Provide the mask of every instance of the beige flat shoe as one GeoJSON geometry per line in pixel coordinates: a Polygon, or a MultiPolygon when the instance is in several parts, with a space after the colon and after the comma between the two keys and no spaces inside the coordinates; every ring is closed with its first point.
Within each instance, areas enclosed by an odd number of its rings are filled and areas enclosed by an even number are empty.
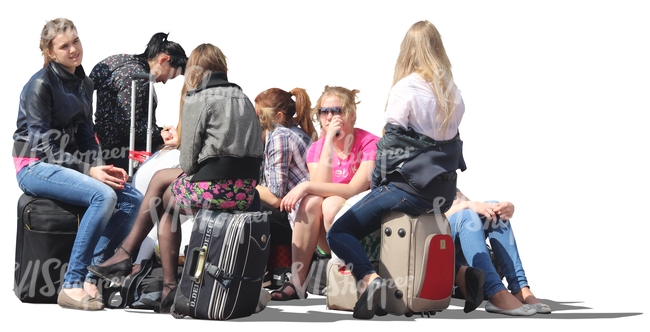
{"type": "Polygon", "coordinates": [[[531,316],[537,314],[536,310],[533,305],[529,304],[524,304],[520,307],[515,309],[509,310],[503,309],[498,307],[493,304],[488,300],[485,306],[485,311],[491,313],[495,313],[507,315],[512,316],[531,316]]]}
{"type": "Polygon", "coordinates": [[[62,290],[61,290],[58,296],[57,302],[59,306],[63,308],[83,310],[89,311],[94,310],[104,310],[104,304],[98,301],[97,298],[92,297],[89,295],[84,296],[80,301],[75,300],[70,297],[62,290]]]}
{"type": "Polygon", "coordinates": [[[531,304],[535,309],[537,313],[542,314],[550,314],[551,312],[551,308],[547,304],[541,303],[537,303],[535,304],[531,304]]]}

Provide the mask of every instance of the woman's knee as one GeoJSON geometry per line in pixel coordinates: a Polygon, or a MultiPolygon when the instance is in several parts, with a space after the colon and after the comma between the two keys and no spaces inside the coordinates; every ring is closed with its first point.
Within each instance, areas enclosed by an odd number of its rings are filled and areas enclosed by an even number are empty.
{"type": "Polygon", "coordinates": [[[95,194],[91,197],[93,202],[101,202],[106,205],[109,205],[113,207],[117,205],[118,198],[117,194],[114,189],[111,188],[107,185],[97,186],[95,194]]]}
{"type": "Polygon", "coordinates": [[[458,230],[462,232],[479,232],[483,233],[483,226],[482,222],[480,218],[476,212],[470,209],[465,209],[460,212],[457,220],[458,224],[458,230]]]}
{"type": "Polygon", "coordinates": [[[323,221],[325,229],[330,229],[334,222],[334,220],[337,214],[342,208],[346,200],[341,197],[335,196],[331,196],[323,200],[321,208],[321,212],[323,216],[323,221]]]}
{"type": "Polygon", "coordinates": [[[321,215],[322,204],[324,199],[320,196],[314,195],[306,195],[300,200],[299,210],[304,210],[307,214],[312,215],[321,215]]]}

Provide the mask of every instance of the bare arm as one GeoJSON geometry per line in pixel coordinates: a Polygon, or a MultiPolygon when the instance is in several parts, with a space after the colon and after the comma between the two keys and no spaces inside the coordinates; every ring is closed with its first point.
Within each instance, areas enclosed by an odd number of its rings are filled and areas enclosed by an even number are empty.
{"type": "Polygon", "coordinates": [[[514,205],[511,209],[507,209],[507,204],[500,208],[500,211],[502,211],[503,215],[499,214],[496,210],[502,203],[489,203],[472,201],[464,195],[461,191],[457,189],[456,198],[450,208],[445,214],[448,217],[455,213],[464,209],[472,209],[480,215],[484,216],[490,221],[496,221],[498,214],[501,219],[505,220],[509,219],[511,215],[505,218],[507,212],[505,211],[510,211],[514,212],[514,205]]]}
{"type": "Polygon", "coordinates": [[[271,192],[269,188],[264,186],[258,185],[256,188],[258,191],[260,195],[260,199],[264,202],[273,207],[278,208],[280,207],[281,199],[276,196],[271,192]]]}
{"type": "Polygon", "coordinates": [[[464,209],[465,209],[469,208],[469,204],[470,200],[459,190],[457,188],[456,195],[451,207],[449,209],[445,214],[448,217],[455,213],[464,209]]]}
{"type": "MultiPolygon", "coordinates": [[[[361,163],[359,168],[350,182],[346,184],[340,183],[306,181],[293,188],[282,200],[280,210],[292,211],[298,201],[307,194],[310,194],[324,197],[337,196],[347,199],[370,188],[370,176],[375,164],[375,160],[369,160],[361,163]]],[[[317,163],[309,163],[310,175],[313,169],[321,166],[317,163]]]]}

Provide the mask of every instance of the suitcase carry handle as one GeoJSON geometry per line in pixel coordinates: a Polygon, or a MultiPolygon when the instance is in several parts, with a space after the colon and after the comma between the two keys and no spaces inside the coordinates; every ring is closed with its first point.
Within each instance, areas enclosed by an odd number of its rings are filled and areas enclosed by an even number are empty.
{"type": "Polygon", "coordinates": [[[203,276],[206,258],[207,246],[204,246],[200,248],[195,248],[190,252],[189,259],[189,267],[188,272],[190,280],[196,283],[200,283],[203,276]]]}

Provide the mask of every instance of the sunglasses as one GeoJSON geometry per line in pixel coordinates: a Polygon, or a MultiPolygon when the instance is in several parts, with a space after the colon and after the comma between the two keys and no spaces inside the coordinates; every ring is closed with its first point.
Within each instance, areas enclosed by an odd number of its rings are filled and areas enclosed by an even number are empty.
{"type": "Polygon", "coordinates": [[[329,113],[333,115],[340,115],[342,114],[342,110],[341,107],[330,107],[328,108],[319,108],[318,111],[320,115],[326,115],[329,113]]]}

